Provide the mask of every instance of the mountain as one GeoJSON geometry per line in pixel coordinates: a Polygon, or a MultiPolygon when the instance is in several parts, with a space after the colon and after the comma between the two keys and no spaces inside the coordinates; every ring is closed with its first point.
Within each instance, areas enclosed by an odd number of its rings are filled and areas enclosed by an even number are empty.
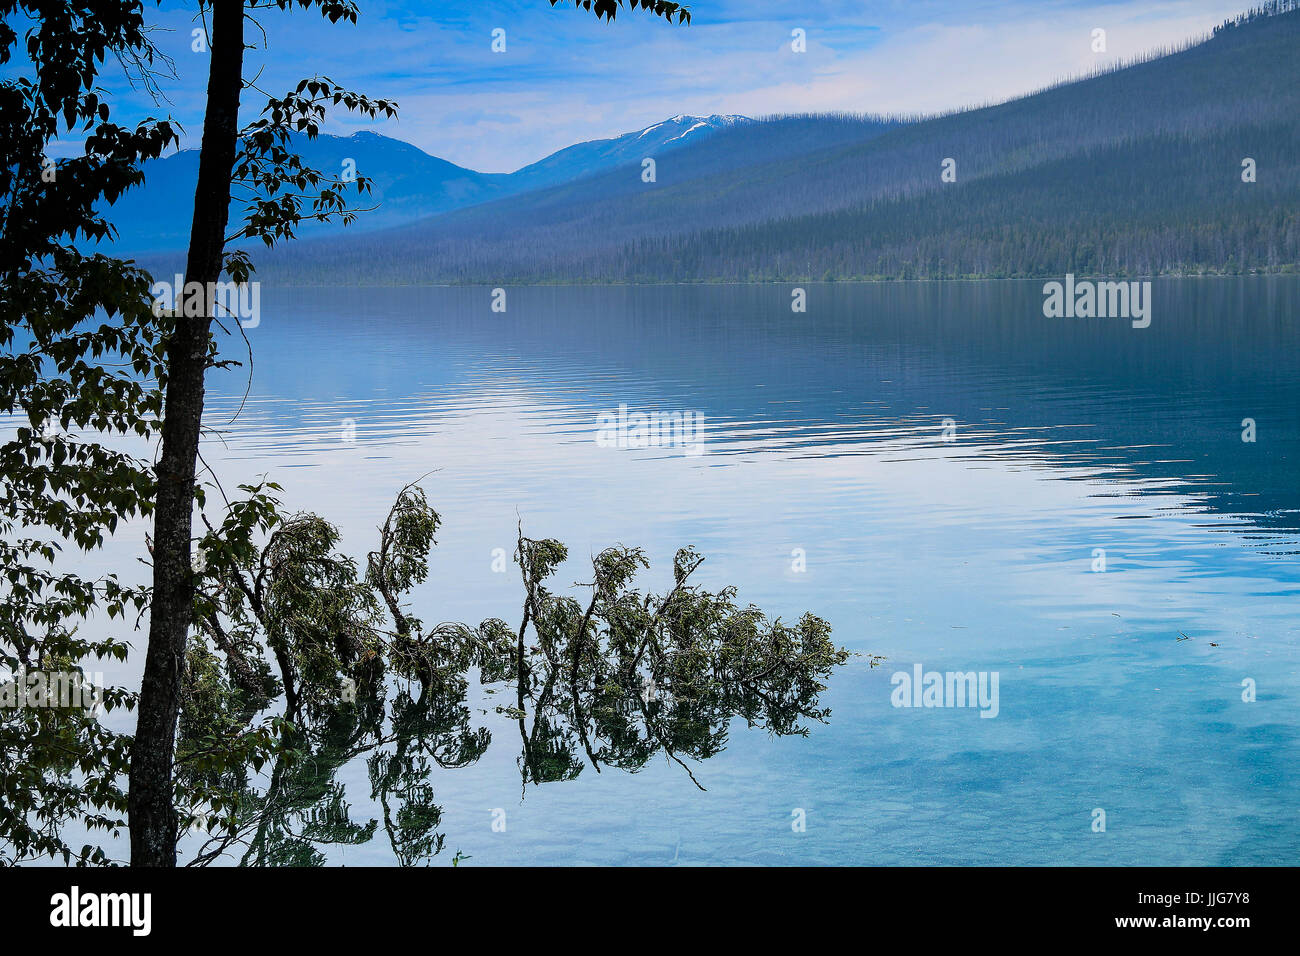
{"type": "Polygon", "coordinates": [[[511,179],[520,190],[541,188],[569,181],[597,171],[634,163],[639,166],[644,158],[687,146],[692,146],[718,131],[751,124],[755,121],[745,116],[714,114],[706,117],[679,115],[644,129],[609,139],[582,143],[561,150],[512,174],[511,179]]]}
{"type": "MultiPolygon", "coordinates": [[[[502,176],[475,172],[427,154],[412,145],[364,130],[347,137],[322,134],[314,139],[296,135],[293,147],[307,165],[328,174],[340,174],[346,159],[354,161],[357,173],[372,178],[372,194],[355,203],[359,206],[376,206],[357,217],[358,230],[385,228],[508,193],[502,176]]],[[[198,150],[190,149],[145,164],[145,185],[129,191],[115,203],[108,216],[118,229],[117,252],[139,254],[180,249],[188,242],[198,165],[198,150]]],[[[339,230],[334,224],[307,224],[302,235],[321,235],[339,230]]],[[[235,199],[230,214],[231,227],[243,220],[243,204],[235,199]]]]}
{"type": "MultiPolygon", "coordinates": [[[[734,115],[701,117],[680,115],[644,129],[616,137],[573,145],[510,174],[482,174],[427,154],[413,145],[365,130],[346,137],[323,134],[313,139],[296,135],[293,147],[307,165],[330,175],[342,171],[345,160],[352,160],[358,174],[372,179],[372,193],[355,204],[369,208],[347,227],[347,235],[392,227],[440,213],[544,187],[552,186],[614,167],[698,143],[716,132],[754,122],[747,117],[734,115]]],[[[114,206],[109,216],[118,229],[117,252],[139,255],[177,250],[187,244],[192,215],[199,151],[186,150],[146,164],[144,186],[127,192],[114,206]]],[[[344,228],[336,223],[305,223],[299,234],[305,237],[339,234],[344,228]]],[[[243,221],[244,205],[238,200],[231,203],[231,224],[243,221]]]]}
{"type": "Polygon", "coordinates": [[[669,281],[841,278],[1143,274],[1295,270],[1300,262],[1300,86],[1294,81],[1300,56],[1300,12],[1290,0],[1226,23],[1206,39],[1133,64],[996,105],[909,122],[866,117],[792,117],[730,125],[658,159],[656,182],[643,183],[635,149],[615,151],[623,163],[560,183],[450,211],[420,222],[351,239],[299,243],[258,260],[262,279],[318,283],[669,281]],[[955,160],[956,182],[940,178],[946,159],[955,160]],[[1245,161],[1253,160],[1254,182],[1244,176],[1245,161]]]}

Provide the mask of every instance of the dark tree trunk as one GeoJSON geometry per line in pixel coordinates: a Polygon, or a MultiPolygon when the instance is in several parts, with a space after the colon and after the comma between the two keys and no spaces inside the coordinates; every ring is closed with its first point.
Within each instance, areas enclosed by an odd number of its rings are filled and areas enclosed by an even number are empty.
{"type": "MultiPolygon", "coordinates": [[[[178,317],[167,351],[167,379],[154,527],[154,570],[149,639],[139,705],[137,728],[131,754],[128,813],[132,866],[175,866],[178,819],[173,804],[173,764],[182,671],[188,634],[193,618],[194,588],[191,567],[191,542],[195,475],[204,399],[204,379],[208,361],[212,301],[208,291],[221,275],[233,168],[239,132],[238,116],[244,47],[244,0],[217,0],[212,5],[210,69],[193,220],[185,277],[186,286],[198,282],[204,290],[203,317],[178,317]]],[[[175,303],[179,308],[186,297],[176,289],[175,303]]]]}

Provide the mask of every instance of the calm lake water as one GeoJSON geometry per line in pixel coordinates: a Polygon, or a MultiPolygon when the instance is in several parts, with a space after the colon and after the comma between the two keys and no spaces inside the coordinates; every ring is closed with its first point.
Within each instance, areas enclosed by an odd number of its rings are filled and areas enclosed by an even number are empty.
{"type": "MultiPolygon", "coordinates": [[[[428,583],[415,593],[414,608],[424,620],[518,619],[522,591],[516,567],[493,571],[494,548],[510,555],[516,531],[565,541],[573,558],[553,583],[589,580],[588,556],[613,543],[643,546],[653,563],[646,582],[666,590],[675,549],[691,543],[707,556],[699,583],[738,586],[740,599],[789,620],[808,609],[830,621],[838,644],[888,659],[874,670],[859,656],[838,671],[823,699],[833,715],[804,738],[775,738],[735,721],[725,751],[691,767],[704,792],[662,755],[636,775],[609,768],[562,782],[521,786],[519,729],[488,696],[470,705],[493,742],[474,764],[432,772],[446,864],[458,850],[474,864],[1278,864],[1299,862],[1300,657],[1300,280],[1277,279],[1155,281],[1151,327],[1136,330],[1124,319],[1044,319],[1041,282],[807,285],[807,313],[792,313],[788,286],[509,289],[505,313],[493,312],[490,288],[263,290],[250,393],[236,422],[246,371],[223,372],[212,384],[209,423],[226,431],[204,454],[227,484],[265,474],[284,485],[289,507],[320,512],[342,528],[345,551],[363,557],[399,487],[419,477],[444,519],[428,583]],[[893,707],[893,674],[923,670],[997,673],[1000,702],[992,720],[973,707],[893,707]],[[699,447],[609,447],[596,440],[599,415],[627,411],[698,413],[705,423],[699,447]]],[[[361,757],[338,772],[354,820],[382,819],[361,757]]],[[[395,863],[382,829],[363,846],[320,848],[330,863],[395,863]]]]}

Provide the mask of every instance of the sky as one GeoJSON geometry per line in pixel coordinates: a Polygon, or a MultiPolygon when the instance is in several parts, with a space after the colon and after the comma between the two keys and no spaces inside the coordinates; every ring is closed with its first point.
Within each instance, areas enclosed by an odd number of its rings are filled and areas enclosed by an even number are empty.
{"type": "MultiPolygon", "coordinates": [[[[856,2],[849,0],[691,0],[692,25],[670,24],[643,11],[623,12],[612,25],[564,0],[553,9],[546,0],[480,0],[476,2],[360,2],[359,24],[331,24],[314,11],[258,10],[262,31],[248,27],[247,73],[266,94],[282,95],[302,78],[321,74],[362,93],[399,102],[398,120],[376,123],[339,112],[324,129],[341,135],[367,128],[411,143],[431,154],[483,172],[509,172],[571,144],[640,129],[676,114],[740,113],[753,116],[806,111],[929,113],[1002,100],[1199,35],[1250,5],[1251,0],[1157,0],[1153,2],[1082,3],[1071,0],[856,2]],[[805,30],[806,52],[792,50],[792,30],[805,30]],[[1106,52],[1092,50],[1095,29],[1105,30],[1106,52]],[[493,52],[493,30],[504,30],[505,52],[493,52]]],[[[170,116],[183,124],[187,146],[198,145],[208,54],[192,50],[197,4],[166,1],[149,7],[156,45],[173,59],[177,78],[163,80],[167,101],[156,104],[127,86],[114,66],[105,70],[103,85],[114,95],[115,119],[170,116]]],[[[259,112],[265,97],[251,89],[244,94],[247,119],[259,112]]]]}

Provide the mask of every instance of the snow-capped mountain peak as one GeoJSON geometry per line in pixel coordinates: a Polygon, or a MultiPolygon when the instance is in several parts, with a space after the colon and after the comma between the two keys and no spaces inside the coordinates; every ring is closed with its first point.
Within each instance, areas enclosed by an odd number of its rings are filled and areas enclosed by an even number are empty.
{"type": "MultiPolygon", "coordinates": [[[[752,118],[737,114],[711,114],[707,116],[700,116],[685,114],[677,114],[669,119],[645,128],[634,134],[638,140],[657,131],[665,131],[665,127],[685,127],[687,133],[699,129],[720,129],[753,122],[752,118]]],[[[668,138],[673,139],[685,135],[683,131],[668,138]]]]}

